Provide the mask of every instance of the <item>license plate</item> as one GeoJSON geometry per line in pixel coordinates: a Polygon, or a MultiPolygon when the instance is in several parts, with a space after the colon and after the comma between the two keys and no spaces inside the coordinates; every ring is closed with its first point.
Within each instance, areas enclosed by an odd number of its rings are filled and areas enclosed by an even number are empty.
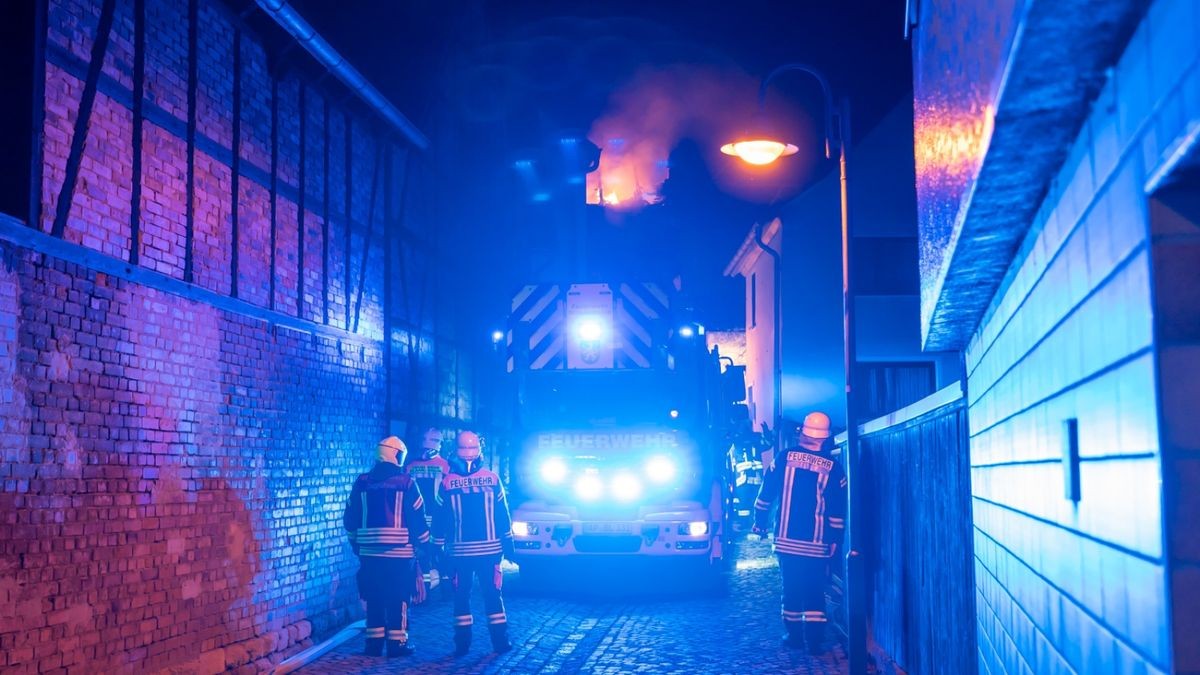
{"type": "Polygon", "coordinates": [[[584,533],[591,534],[628,534],[632,532],[632,525],[629,523],[619,523],[594,522],[590,523],[583,523],[582,529],[584,533]]]}

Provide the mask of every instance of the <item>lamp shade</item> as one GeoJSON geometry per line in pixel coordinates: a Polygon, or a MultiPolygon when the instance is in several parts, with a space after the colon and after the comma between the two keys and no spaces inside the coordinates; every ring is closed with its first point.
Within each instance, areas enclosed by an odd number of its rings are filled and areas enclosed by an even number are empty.
{"type": "Polygon", "coordinates": [[[727,155],[735,156],[750,164],[759,166],[770,164],[780,158],[792,155],[798,152],[798,146],[785,140],[785,136],[765,116],[761,110],[753,119],[750,127],[733,140],[720,147],[721,152],[727,155]]]}

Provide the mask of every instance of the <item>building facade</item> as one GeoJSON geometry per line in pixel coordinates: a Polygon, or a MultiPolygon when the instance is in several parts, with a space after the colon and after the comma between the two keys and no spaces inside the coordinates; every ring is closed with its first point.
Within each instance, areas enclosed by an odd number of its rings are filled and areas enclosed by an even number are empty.
{"type": "MultiPolygon", "coordinates": [[[[745,280],[747,385],[754,428],[773,425],[775,338],[778,329],[782,359],[782,414],[796,420],[813,409],[828,411],[836,426],[845,428],[845,409],[839,177],[835,169],[780,209],[780,217],[752,228],[724,272],[745,280]],[[777,330],[775,297],[781,297],[777,330]],[[780,278],[778,289],[774,280],[778,269],[780,278]]],[[[854,295],[858,313],[856,374],[861,422],[901,408],[958,379],[958,356],[953,353],[925,353],[920,348],[916,221],[910,110],[906,104],[897,107],[857,143],[851,151],[849,200],[856,261],[854,295]]]]}
{"type": "Polygon", "coordinates": [[[18,3],[5,18],[17,39],[5,40],[5,176],[0,198],[0,626],[0,670],[22,673],[56,670],[214,672],[242,668],[263,671],[359,616],[355,561],[340,526],[340,509],[355,476],[371,464],[377,439],[420,418],[453,426],[472,411],[467,373],[432,294],[438,280],[432,177],[415,141],[325,73],[283,29],[260,11],[237,13],[218,0],[43,0],[18,3]]]}
{"type": "Polygon", "coordinates": [[[1200,644],[1193,631],[1200,613],[1200,538],[1192,522],[1200,480],[1200,432],[1194,412],[1200,363],[1200,226],[1197,140],[1200,136],[1200,4],[1192,0],[1141,2],[934,2],[914,3],[915,145],[921,236],[922,335],[926,349],[963,349],[967,371],[979,672],[1200,672],[1200,644]]]}

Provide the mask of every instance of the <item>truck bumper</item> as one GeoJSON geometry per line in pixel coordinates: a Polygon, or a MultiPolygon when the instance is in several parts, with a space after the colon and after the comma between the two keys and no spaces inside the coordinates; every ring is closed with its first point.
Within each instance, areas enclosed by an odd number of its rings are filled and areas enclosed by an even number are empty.
{"type": "Polygon", "coordinates": [[[714,554],[713,540],[717,535],[719,523],[712,523],[709,511],[696,501],[640,507],[634,517],[580,516],[579,509],[573,506],[538,503],[522,504],[513,511],[516,562],[562,558],[581,558],[597,556],[646,556],[658,558],[708,558],[714,554]]]}

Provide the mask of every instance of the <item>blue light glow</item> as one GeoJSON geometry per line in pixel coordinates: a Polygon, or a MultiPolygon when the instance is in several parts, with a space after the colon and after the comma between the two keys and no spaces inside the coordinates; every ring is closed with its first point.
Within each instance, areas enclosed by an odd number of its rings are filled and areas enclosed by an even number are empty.
{"type": "Polygon", "coordinates": [[[581,477],[577,480],[574,487],[576,495],[582,500],[589,501],[593,501],[599,498],[603,491],[603,485],[597,476],[589,474],[581,477]]]}
{"type": "Polygon", "coordinates": [[[642,495],[642,485],[640,479],[629,473],[620,473],[615,476],[611,485],[611,489],[614,497],[619,501],[627,502],[635,500],[642,495]]]}
{"type": "Polygon", "coordinates": [[[680,336],[686,338],[690,338],[695,335],[695,331],[692,326],[682,326],[678,332],[680,336]]]}
{"type": "Polygon", "coordinates": [[[667,483],[674,479],[676,471],[676,467],[673,461],[664,456],[657,456],[650,459],[646,465],[646,473],[650,480],[656,483],[667,483]]]}
{"type": "Polygon", "coordinates": [[[543,480],[550,484],[559,484],[565,479],[568,472],[568,468],[566,462],[560,458],[554,457],[543,462],[540,468],[540,473],[543,480]]]}
{"type": "Polygon", "coordinates": [[[606,327],[602,321],[595,317],[585,317],[578,320],[575,326],[575,331],[576,335],[580,340],[589,342],[598,341],[602,339],[606,331],[606,327]]]}

